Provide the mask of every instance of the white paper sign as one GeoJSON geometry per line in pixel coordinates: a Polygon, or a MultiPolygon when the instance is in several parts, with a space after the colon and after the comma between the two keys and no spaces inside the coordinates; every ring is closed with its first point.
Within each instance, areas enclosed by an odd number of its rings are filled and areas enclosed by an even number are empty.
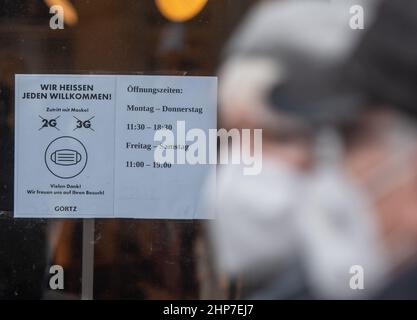
{"type": "Polygon", "coordinates": [[[81,75],[16,75],[15,84],[15,178],[14,217],[77,218],[108,217],[187,219],[209,218],[198,210],[198,202],[203,183],[212,165],[206,164],[179,164],[175,162],[155,162],[155,151],[188,149],[193,142],[185,139],[184,130],[199,128],[208,134],[208,129],[216,129],[217,78],[213,77],[81,75]],[[154,140],[157,130],[171,130],[175,141],[154,140]]]}

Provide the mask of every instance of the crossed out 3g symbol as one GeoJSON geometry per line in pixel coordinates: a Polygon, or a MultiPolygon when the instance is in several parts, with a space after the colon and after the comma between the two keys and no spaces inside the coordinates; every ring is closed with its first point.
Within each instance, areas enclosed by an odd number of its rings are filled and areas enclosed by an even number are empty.
{"type": "Polygon", "coordinates": [[[80,129],[84,128],[89,129],[93,131],[95,131],[92,127],[91,121],[94,117],[94,116],[88,119],[83,121],[83,120],[78,119],[77,117],[73,116],[76,120],[76,127],[72,130],[74,131],[78,129],[80,129]]]}

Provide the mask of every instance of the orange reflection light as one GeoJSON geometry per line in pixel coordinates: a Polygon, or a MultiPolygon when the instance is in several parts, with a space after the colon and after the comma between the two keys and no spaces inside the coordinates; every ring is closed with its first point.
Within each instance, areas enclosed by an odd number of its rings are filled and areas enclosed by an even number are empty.
{"type": "Polygon", "coordinates": [[[44,0],[48,7],[53,7],[51,6],[57,5],[62,6],[64,13],[64,23],[70,26],[74,26],[78,21],[78,15],[76,10],[69,0],[44,0]]]}
{"type": "Polygon", "coordinates": [[[155,0],[156,5],[163,16],[169,20],[175,22],[183,22],[191,19],[201,12],[208,0],[155,0]]]}

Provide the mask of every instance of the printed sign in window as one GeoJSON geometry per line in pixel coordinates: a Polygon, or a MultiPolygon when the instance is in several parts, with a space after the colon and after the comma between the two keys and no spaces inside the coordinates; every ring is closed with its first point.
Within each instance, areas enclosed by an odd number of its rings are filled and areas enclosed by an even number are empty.
{"type": "MultiPolygon", "coordinates": [[[[185,130],[197,128],[203,133],[216,128],[217,78],[211,77],[80,75],[15,75],[15,188],[14,207],[15,217],[72,217],[76,218],[109,217],[182,219],[208,218],[198,209],[198,202],[205,179],[212,166],[208,163],[190,163],[178,161],[177,157],[162,159],[155,156],[182,152],[183,157],[188,152],[192,141],[186,139],[185,130]]],[[[205,154],[209,151],[199,149],[205,154]]]]}

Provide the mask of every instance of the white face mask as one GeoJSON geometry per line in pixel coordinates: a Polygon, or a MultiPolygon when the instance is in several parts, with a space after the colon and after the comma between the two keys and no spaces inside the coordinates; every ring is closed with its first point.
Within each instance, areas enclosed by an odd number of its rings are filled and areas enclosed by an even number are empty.
{"type": "MultiPolygon", "coordinates": [[[[221,169],[217,177],[217,200],[214,196],[210,202],[212,209],[216,210],[217,218],[211,225],[211,234],[219,267],[230,276],[249,271],[261,272],[261,267],[266,265],[279,267],[279,262],[283,263],[301,255],[310,286],[316,295],[323,298],[360,298],[369,297],[381,286],[385,284],[387,273],[392,269],[392,263],[383,249],[372,203],[376,198],[384,195],[401,183],[401,177],[410,178],[400,151],[393,153],[398,155],[389,160],[377,171],[398,173],[397,166],[403,167],[404,174],[397,174],[385,183],[378,183],[378,178],[374,181],[378,186],[371,195],[350,179],[341,166],[341,143],[327,132],[319,153],[321,157],[315,170],[307,176],[297,172],[284,164],[264,164],[262,173],[257,176],[243,176],[240,166],[226,166],[221,169]],[[360,272],[353,266],[359,266],[363,272],[363,283],[360,272]]],[[[392,145],[404,150],[413,140],[406,142],[405,135],[399,134],[399,139],[395,138],[392,145]]]]}
{"type": "Polygon", "coordinates": [[[285,164],[264,164],[262,173],[257,176],[243,176],[240,166],[224,166],[217,175],[217,200],[210,201],[217,211],[217,217],[210,225],[211,237],[219,269],[231,276],[243,273],[258,274],[272,267],[277,269],[301,256],[310,286],[317,297],[330,298],[359,298],[371,293],[384,278],[387,267],[385,256],[380,247],[370,209],[360,191],[355,189],[336,168],[323,167],[308,179],[285,164]],[[350,285],[350,268],[354,265],[361,265],[364,270],[364,282],[365,290],[351,290],[350,285]]]}
{"type": "Polygon", "coordinates": [[[211,236],[217,261],[221,270],[229,275],[236,275],[242,272],[250,272],[268,266],[277,261],[287,261],[289,256],[293,256],[297,251],[296,246],[297,236],[295,230],[295,218],[294,214],[298,205],[298,195],[303,187],[302,178],[298,173],[283,164],[277,163],[268,163],[264,161],[262,173],[255,176],[243,176],[241,167],[237,165],[221,166],[217,176],[217,199],[209,199],[210,206],[216,211],[216,218],[210,225],[211,236]]]}

